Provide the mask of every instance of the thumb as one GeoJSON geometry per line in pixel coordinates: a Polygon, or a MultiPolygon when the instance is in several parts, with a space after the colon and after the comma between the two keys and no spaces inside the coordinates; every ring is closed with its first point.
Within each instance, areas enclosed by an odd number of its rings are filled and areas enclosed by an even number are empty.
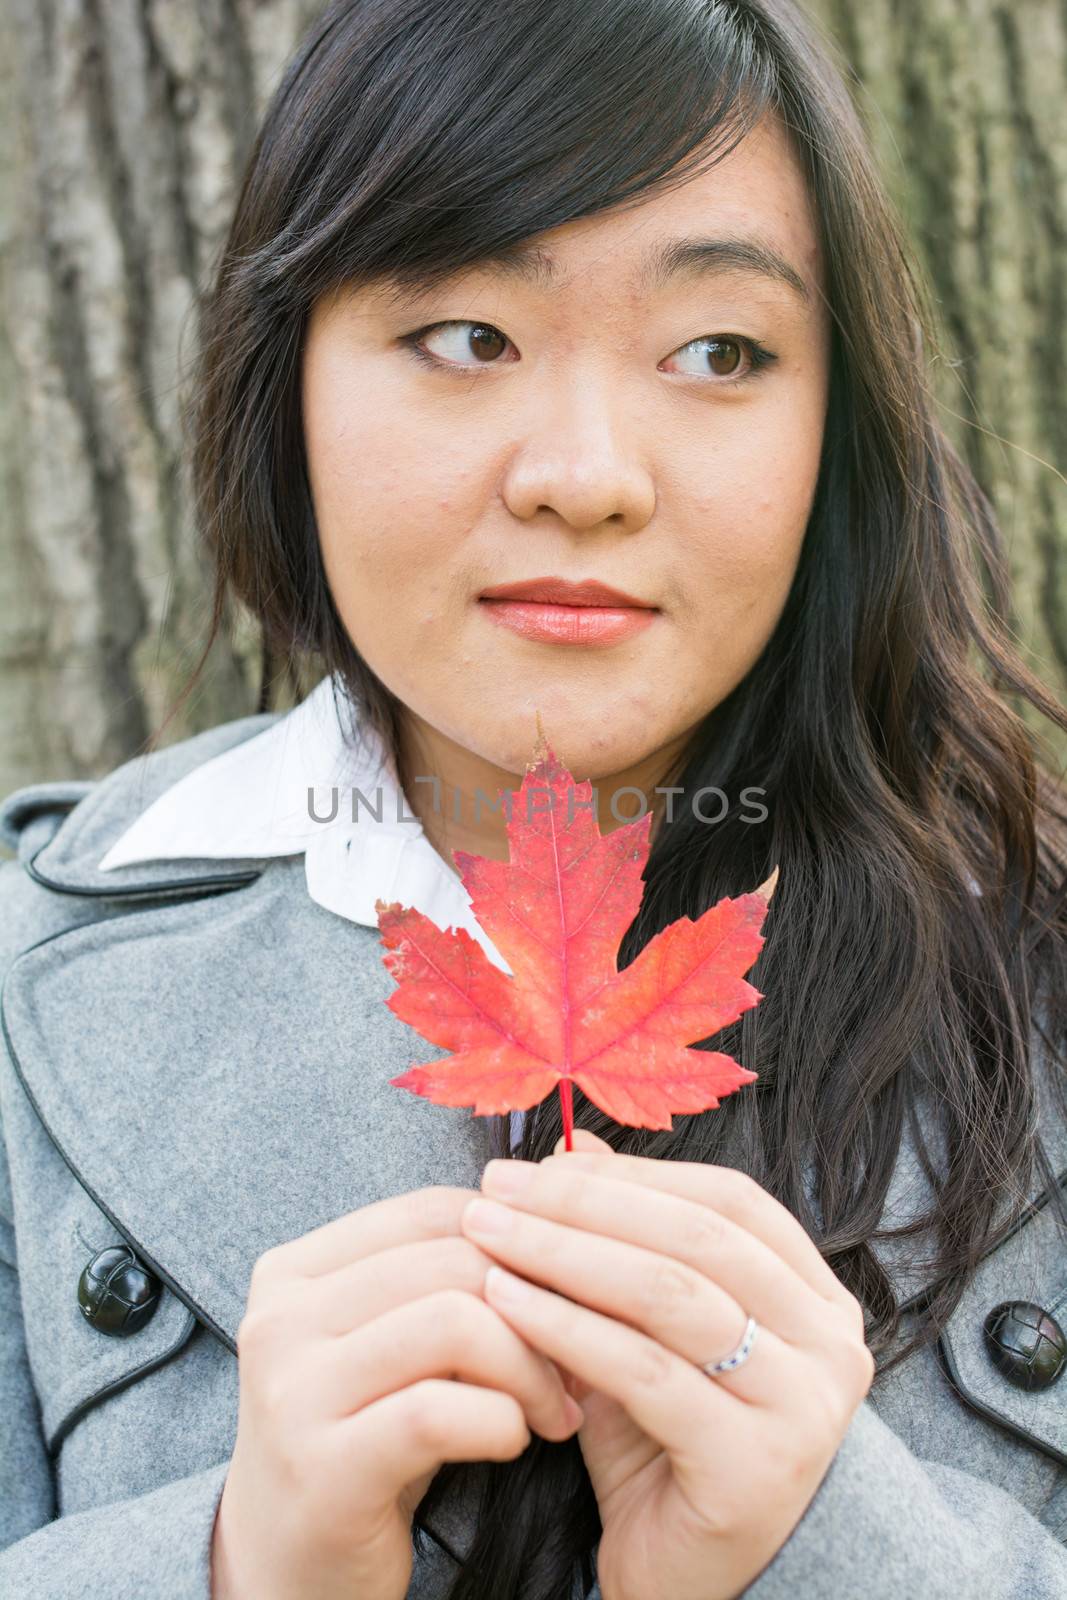
{"type": "MultiPolygon", "coordinates": [[[[612,1147],[605,1141],[586,1129],[572,1128],[572,1146],[575,1151],[583,1151],[593,1153],[612,1153],[612,1147]]],[[[553,1154],[566,1153],[566,1135],[561,1135],[553,1149],[553,1154]]]]}

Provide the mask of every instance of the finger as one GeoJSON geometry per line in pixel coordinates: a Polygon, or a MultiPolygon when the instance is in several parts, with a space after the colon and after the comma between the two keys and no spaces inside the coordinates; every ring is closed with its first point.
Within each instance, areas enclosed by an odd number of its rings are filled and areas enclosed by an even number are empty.
{"type": "MultiPolygon", "coordinates": [[[[501,1195],[517,1222],[508,1238],[509,1261],[517,1272],[543,1279],[538,1260],[551,1269],[550,1285],[589,1303],[583,1287],[591,1270],[618,1273],[614,1299],[602,1308],[628,1316],[652,1297],[652,1277],[662,1280],[659,1291],[669,1317],[673,1303],[690,1301],[690,1317],[706,1309],[697,1279],[709,1280],[744,1310],[741,1329],[749,1313],[789,1343],[818,1343],[823,1339],[829,1308],[825,1299],[763,1240],[707,1205],[648,1187],[636,1200],[633,1185],[600,1173],[568,1171],[564,1160],[528,1163],[503,1175],[526,1178],[522,1189],[501,1195]],[[641,1257],[627,1261],[626,1249],[641,1246],[641,1257]],[[557,1237],[555,1226],[564,1224],[564,1232],[557,1237]],[[589,1235],[598,1236],[590,1248],[589,1235]]],[[[479,1208],[473,1200],[460,1219],[464,1232],[496,1256],[496,1240],[472,1230],[479,1208]]],[[[485,1193],[492,1195],[495,1174],[485,1172],[485,1193]]],[[[668,1333],[668,1328],[657,1329],[637,1318],[650,1334],[668,1333]]],[[[736,1323],[736,1315],[727,1317],[727,1329],[736,1323]]]]}
{"type": "MultiPolygon", "coordinates": [[[[608,1143],[587,1129],[572,1128],[572,1144],[575,1152],[598,1153],[608,1154],[613,1153],[612,1148],[608,1143]]],[[[553,1150],[553,1155],[565,1152],[566,1135],[564,1134],[557,1140],[553,1150]]]]}
{"type": "MultiPolygon", "coordinates": [[[[499,1208],[511,1223],[505,1234],[474,1235],[514,1273],[626,1324],[659,1345],[698,1366],[728,1357],[738,1346],[747,1326],[750,1306],[707,1276],[660,1252],[560,1224],[507,1206],[499,1208]]],[[[789,1344],[754,1312],[760,1325],[757,1335],[760,1354],[723,1376],[731,1393],[747,1403],[770,1404],[775,1397],[789,1344]]],[[[464,1218],[464,1228],[476,1229],[475,1217],[482,1202],[475,1201],[464,1218]]],[[[493,1274],[487,1276],[487,1298],[493,1274]]]]}
{"type": "MultiPolygon", "coordinates": [[[[325,1336],[342,1336],[399,1306],[451,1288],[484,1298],[485,1275],[493,1259],[471,1240],[458,1233],[452,1237],[400,1245],[357,1260],[311,1280],[303,1287],[302,1315],[306,1324],[325,1336]]],[[[552,1363],[535,1351],[530,1353],[545,1366],[547,1381],[555,1386],[563,1381],[552,1363]]],[[[292,1291],[279,1282],[278,1295],[285,1297],[292,1291]]],[[[468,1204],[473,1191],[464,1191],[468,1204]]]]}
{"type": "Polygon", "coordinates": [[[509,1460],[517,1458],[530,1442],[530,1432],[521,1408],[513,1396],[493,1389],[430,1378],[390,1394],[339,1422],[328,1436],[340,1472],[350,1471],[353,1460],[374,1460],[373,1501],[366,1509],[370,1512],[392,1508],[406,1486],[421,1475],[434,1473],[445,1461],[509,1460]]]}
{"type": "MultiPolygon", "coordinates": [[[[389,1310],[441,1290],[463,1290],[485,1300],[485,1275],[494,1260],[471,1240],[460,1233],[403,1245],[352,1261],[308,1280],[302,1287],[302,1322],[319,1333],[334,1336],[360,1328],[389,1310]]],[[[258,1292],[258,1309],[269,1306],[272,1299],[287,1307],[293,1294],[290,1280],[278,1276],[277,1283],[258,1292]]],[[[474,1197],[474,1189],[453,1190],[464,1197],[464,1206],[474,1197]]],[[[547,1358],[540,1357],[551,1374],[555,1369],[547,1358]]]]}
{"type": "MultiPolygon", "coordinates": [[[[302,1316],[308,1325],[327,1336],[342,1335],[409,1301],[450,1288],[483,1297],[485,1274],[493,1259],[471,1240],[458,1233],[453,1237],[403,1244],[349,1262],[334,1271],[317,1276],[302,1287],[302,1316]]],[[[292,1294],[291,1287],[280,1282],[277,1293],[282,1300],[292,1294]]]]}
{"type": "MultiPolygon", "coordinates": [[[[740,1455],[750,1437],[755,1409],[689,1362],[633,1328],[527,1281],[491,1271],[486,1283],[490,1302],[522,1335],[595,1389],[618,1401],[636,1424],[668,1453],[683,1492],[706,1494],[709,1451],[718,1463],[740,1455]]],[[[801,1362],[792,1355],[790,1377],[795,1377],[801,1362]]]]}
{"type": "Polygon", "coordinates": [[[384,1199],[343,1215],[265,1253],[261,1260],[269,1259],[272,1271],[293,1276],[312,1277],[335,1270],[357,1259],[397,1245],[459,1233],[459,1217],[475,1191],[451,1186],[429,1186],[384,1199]]]}
{"type": "Polygon", "coordinates": [[[426,1378],[454,1378],[514,1395],[531,1428],[543,1437],[559,1441],[574,1432],[568,1399],[558,1372],[542,1352],[533,1349],[482,1299],[455,1289],[409,1302],[348,1333],[315,1344],[309,1370],[299,1386],[302,1413],[335,1419],[359,1410],[393,1392],[426,1378]]]}
{"type": "MultiPolygon", "coordinates": [[[[730,1167],[706,1163],[651,1159],[612,1152],[610,1156],[574,1151],[546,1157],[540,1167],[567,1161],[573,1170],[610,1174],[611,1178],[666,1192],[709,1207],[760,1239],[825,1299],[837,1304],[852,1304],[854,1299],[819,1252],[817,1246],[795,1216],[747,1174],[730,1167]]],[[[483,1189],[487,1173],[494,1163],[490,1161],[483,1176],[483,1189]]]]}

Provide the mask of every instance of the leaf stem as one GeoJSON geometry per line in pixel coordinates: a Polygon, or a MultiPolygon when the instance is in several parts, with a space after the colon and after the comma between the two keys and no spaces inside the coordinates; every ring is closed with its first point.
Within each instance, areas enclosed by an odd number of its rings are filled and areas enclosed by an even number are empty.
{"type": "Polygon", "coordinates": [[[565,1151],[573,1150],[572,1130],[573,1126],[572,1093],[571,1079],[560,1079],[558,1085],[560,1097],[565,1138],[565,1151]]]}

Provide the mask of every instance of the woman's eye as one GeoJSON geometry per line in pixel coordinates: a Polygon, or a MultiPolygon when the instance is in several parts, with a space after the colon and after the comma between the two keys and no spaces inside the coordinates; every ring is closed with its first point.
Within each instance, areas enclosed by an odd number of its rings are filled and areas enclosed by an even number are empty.
{"type": "MultiPolygon", "coordinates": [[[[462,320],[451,320],[428,325],[403,336],[402,342],[414,356],[426,365],[438,368],[452,366],[472,370],[479,366],[501,364],[500,357],[510,344],[506,337],[492,325],[462,320]],[[437,345],[436,351],[428,346],[431,338],[437,345]]],[[[777,359],[776,355],[756,340],[737,335],[718,334],[703,336],[686,344],[670,360],[693,352],[693,364],[688,375],[705,379],[719,387],[742,382],[757,375],[777,359]]]]}
{"type": "Polygon", "coordinates": [[[701,336],[682,347],[671,360],[693,351],[692,365],[687,374],[723,383],[742,382],[757,375],[778,358],[758,341],[743,336],[727,334],[701,336]]]}
{"type": "Polygon", "coordinates": [[[404,342],[416,357],[432,365],[446,365],[471,366],[497,364],[500,353],[509,343],[505,336],[490,325],[469,321],[456,320],[437,323],[404,336],[404,342]],[[438,351],[423,349],[431,338],[435,341],[438,351]]]}

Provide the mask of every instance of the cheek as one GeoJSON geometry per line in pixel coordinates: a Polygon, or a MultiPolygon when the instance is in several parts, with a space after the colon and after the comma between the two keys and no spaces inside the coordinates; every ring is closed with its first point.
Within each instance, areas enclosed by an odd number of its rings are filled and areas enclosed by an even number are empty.
{"type": "Polygon", "coordinates": [[[821,432],[806,428],[796,410],[791,418],[770,419],[738,441],[737,451],[717,454],[713,482],[691,497],[687,519],[690,571],[698,577],[694,591],[699,609],[740,622],[746,619],[769,634],[784,604],[798,562],[817,480],[821,432]]]}
{"type": "Polygon", "coordinates": [[[462,554],[471,529],[479,525],[485,489],[484,468],[476,439],[466,440],[440,410],[421,416],[389,364],[322,340],[312,347],[304,374],[303,413],[309,480],[327,583],[347,633],[375,671],[397,691],[413,660],[438,677],[446,667],[461,625],[462,605],[469,597],[462,580],[462,554]]]}
{"type": "Polygon", "coordinates": [[[323,538],[333,543],[365,539],[374,547],[388,534],[389,546],[410,557],[425,547],[433,550],[439,525],[449,526],[467,511],[485,449],[465,430],[457,429],[447,407],[413,405],[411,387],[394,357],[365,351],[340,338],[315,342],[306,355],[302,401],[306,452],[315,508],[323,538]]]}
{"type": "Polygon", "coordinates": [[[329,428],[316,426],[316,417],[328,409],[322,396],[317,408],[310,408],[305,423],[309,477],[326,574],[343,618],[353,609],[368,610],[388,600],[393,625],[414,622],[409,610],[431,591],[439,590],[459,547],[478,518],[479,479],[474,464],[466,461],[454,438],[448,450],[441,449],[389,403],[388,390],[372,414],[339,396],[329,428]]]}

